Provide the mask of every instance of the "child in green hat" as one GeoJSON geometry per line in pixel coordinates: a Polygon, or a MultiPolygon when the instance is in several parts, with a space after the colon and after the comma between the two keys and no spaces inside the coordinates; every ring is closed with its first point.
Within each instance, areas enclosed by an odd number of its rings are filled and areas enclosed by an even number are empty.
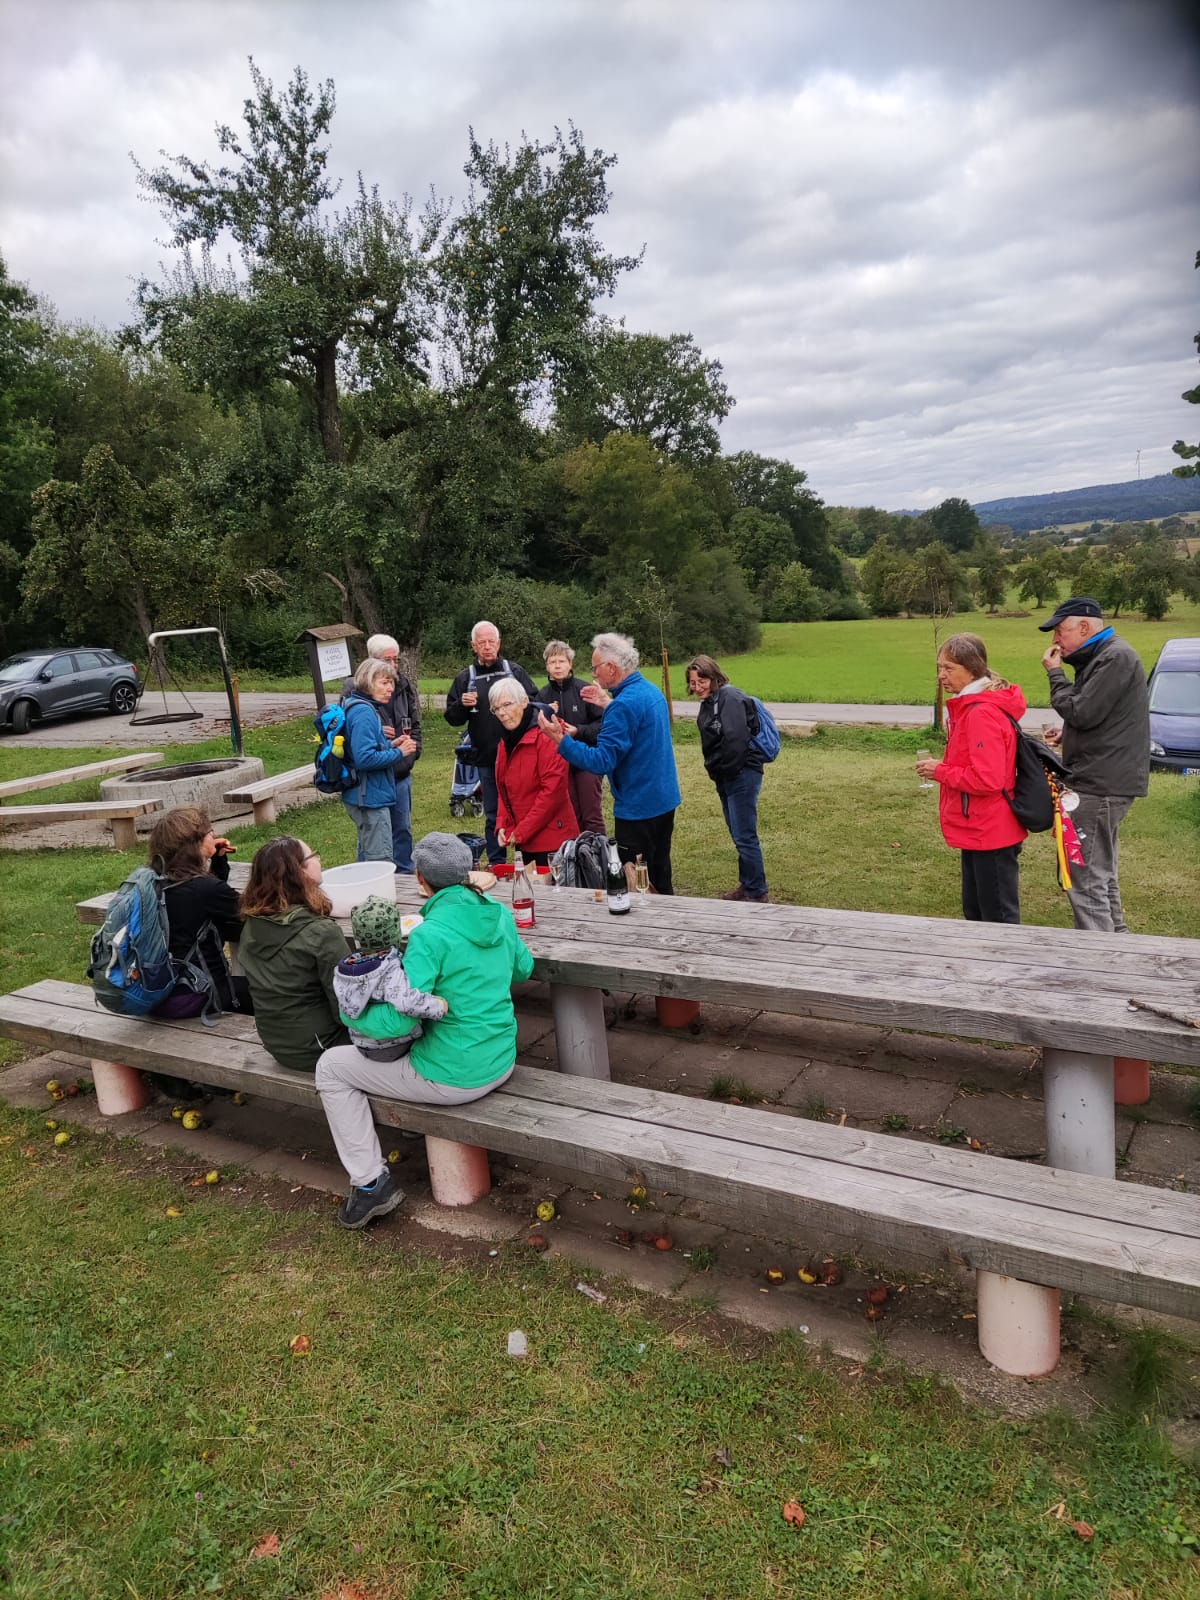
{"type": "Polygon", "coordinates": [[[414,988],[407,978],[399,952],[402,936],[400,911],[394,902],[373,895],[353,910],[351,924],[359,953],[345,957],[335,969],[333,984],[342,1022],[349,1028],[351,1044],[371,1061],[395,1061],[406,1055],[422,1031],[420,1020],[437,1021],[448,1015],[447,1001],[414,988]]]}

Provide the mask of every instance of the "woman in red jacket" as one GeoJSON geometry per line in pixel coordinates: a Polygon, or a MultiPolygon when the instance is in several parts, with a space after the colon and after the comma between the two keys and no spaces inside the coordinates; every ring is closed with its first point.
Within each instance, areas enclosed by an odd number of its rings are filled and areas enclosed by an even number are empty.
{"type": "Polygon", "coordinates": [[[938,679],[945,693],[954,697],[946,709],[948,736],[944,759],[918,761],[917,774],[940,783],[940,822],[946,844],[961,851],[963,916],[968,920],[1019,923],[1019,853],[1027,832],[1014,813],[1008,799],[1015,783],[1016,731],[1010,718],[1019,719],[1027,707],[1022,690],[989,671],[984,643],[977,635],[962,633],[945,640],[938,654],[938,679]]]}
{"type": "Polygon", "coordinates": [[[564,841],[578,836],[579,826],[569,793],[569,770],[554,741],[540,731],[536,719],[536,707],[531,704],[523,686],[515,678],[503,678],[489,689],[489,706],[502,725],[502,739],[496,755],[495,774],[498,799],[496,838],[503,847],[511,844],[520,849],[525,860],[543,865],[564,841]]]}

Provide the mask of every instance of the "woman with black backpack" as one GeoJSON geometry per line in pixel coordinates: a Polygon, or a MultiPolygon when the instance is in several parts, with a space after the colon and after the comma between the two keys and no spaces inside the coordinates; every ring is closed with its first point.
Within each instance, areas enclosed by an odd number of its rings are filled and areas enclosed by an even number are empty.
{"type": "Polygon", "coordinates": [[[720,798],[723,814],[738,856],[739,886],[721,895],[725,900],[766,904],[769,898],[761,845],[758,834],[757,810],[765,758],[753,739],[758,728],[754,699],[732,685],[713,658],[700,654],[689,662],[685,676],[689,693],[699,698],[698,721],[704,764],[720,798]]]}

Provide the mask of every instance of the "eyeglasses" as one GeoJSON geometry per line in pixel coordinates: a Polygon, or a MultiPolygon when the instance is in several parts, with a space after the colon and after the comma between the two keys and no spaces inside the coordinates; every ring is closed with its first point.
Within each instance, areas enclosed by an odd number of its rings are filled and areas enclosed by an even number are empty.
{"type": "Polygon", "coordinates": [[[320,852],[311,852],[302,858],[301,865],[304,866],[313,860],[321,860],[320,852]]]}

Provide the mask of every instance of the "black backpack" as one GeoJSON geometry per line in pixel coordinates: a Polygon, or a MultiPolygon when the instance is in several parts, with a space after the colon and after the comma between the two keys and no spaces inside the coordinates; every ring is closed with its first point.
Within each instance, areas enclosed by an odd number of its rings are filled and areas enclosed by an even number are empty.
{"type": "Polygon", "coordinates": [[[1030,832],[1046,832],[1054,826],[1055,804],[1048,778],[1052,773],[1061,785],[1069,783],[1069,770],[1057,755],[1044,744],[1025,731],[1017,720],[1008,715],[1016,734],[1015,774],[1012,790],[1002,791],[1018,821],[1030,832]]]}

